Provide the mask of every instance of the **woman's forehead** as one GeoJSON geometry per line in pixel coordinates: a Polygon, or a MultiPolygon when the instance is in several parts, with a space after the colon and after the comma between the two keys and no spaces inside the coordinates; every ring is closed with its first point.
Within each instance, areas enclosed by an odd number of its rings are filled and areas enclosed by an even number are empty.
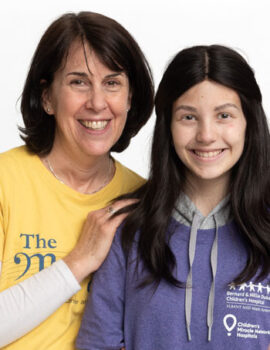
{"type": "Polygon", "coordinates": [[[81,69],[86,70],[90,73],[92,72],[90,67],[94,65],[98,66],[102,66],[103,68],[109,72],[116,72],[123,71],[125,74],[124,70],[121,70],[117,63],[113,63],[113,67],[105,62],[103,58],[91,47],[91,44],[86,41],[82,41],[78,39],[71,43],[66,56],[61,65],[60,70],[81,69]]]}

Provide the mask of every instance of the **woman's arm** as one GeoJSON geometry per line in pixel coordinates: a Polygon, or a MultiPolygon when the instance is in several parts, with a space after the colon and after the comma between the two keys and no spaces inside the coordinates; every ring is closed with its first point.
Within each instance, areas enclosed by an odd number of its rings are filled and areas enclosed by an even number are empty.
{"type": "Polygon", "coordinates": [[[118,350],[124,347],[124,335],[123,331],[124,315],[124,296],[126,272],[126,260],[121,245],[119,232],[115,238],[107,258],[98,271],[94,275],[92,282],[91,289],[76,344],[78,349],[89,350],[106,350],[104,349],[118,350]]]}
{"type": "Polygon", "coordinates": [[[67,266],[61,259],[49,267],[41,271],[22,282],[7,289],[0,293],[0,347],[8,344],[22,336],[41,323],[74,294],[81,288],[79,284],[67,266]]]}
{"type": "MultiPolygon", "coordinates": [[[[115,231],[127,214],[124,214],[111,218],[111,214],[105,208],[89,213],[78,242],[74,249],[62,260],[58,261],[49,267],[39,272],[25,280],[5,290],[0,293],[0,347],[14,341],[30,331],[37,326],[43,321],[80,289],[79,283],[92,272],[99,268],[109,251],[114,235],[115,231]]],[[[114,209],[117,210],[133,202],[129,200],[124,200],[113,204],[114,209]]]]}

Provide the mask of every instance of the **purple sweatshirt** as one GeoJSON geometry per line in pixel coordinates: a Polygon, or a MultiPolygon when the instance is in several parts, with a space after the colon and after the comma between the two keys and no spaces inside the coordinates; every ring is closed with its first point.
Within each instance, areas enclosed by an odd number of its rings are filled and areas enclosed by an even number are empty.
{"type": "Polygon", "coordinates": [[[228,198],[221,202],[207,217],[203,217],[187,197],[183,196],[178,203],[171,223],[174,233],[170,239],[169,244],[176,258],[177,266],[175,273],[176,278],[187,283],[188,288],[177,288],[162,280],[156,288],[152,285],[141,288],[137,286],[148,273],[141,262],[136,270],[137,252],[136,240],[127,260],[122,249],[120,240],[121,232],[117,233],[108,257],[94,277],[91,290],[77,341],[77,348],[83,350],[118,350],[123,346],[128,350],[220,350],[224,349],[243,350],[266,350],[270,342],[270,290],[269,279],[258,283],[251,281],[239,286],[229,284],[243,269],[247,260],[247,250],[234,223],[229,218],[228,198]]]}

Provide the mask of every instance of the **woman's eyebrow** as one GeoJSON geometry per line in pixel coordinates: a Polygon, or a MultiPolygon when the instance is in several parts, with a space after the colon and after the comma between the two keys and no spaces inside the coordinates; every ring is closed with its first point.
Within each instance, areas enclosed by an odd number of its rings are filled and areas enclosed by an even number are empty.
{"type": "MultiPolygon", "coordinates": [[[[73,71],[75,72],[70,72],[66,74],[66,76],[75,75],[75,76],[84,77],[88,77],[88,74],[84,72],[73,71]]],[[[106,75],[105,78],[111,78],[121,75],[123,75],[123,72],[121,71],[119,72],[118,72],[106,75]]]]}
{"type": "Polygon", "coordinates": [[[75,72],[70,72],[65,75],[67,76],[74,75],[77,76],[82,77],[86,77],[89,75],[84,72],[79,72],[73,71],[75,72]]]}
{"type": "Polygon", "coordinates": [[[118,72],[106,75],[105,77],[107,78],[111,78],[121,75],[123,75],[123,72],[121,71],[119,72],[118,72]]]}

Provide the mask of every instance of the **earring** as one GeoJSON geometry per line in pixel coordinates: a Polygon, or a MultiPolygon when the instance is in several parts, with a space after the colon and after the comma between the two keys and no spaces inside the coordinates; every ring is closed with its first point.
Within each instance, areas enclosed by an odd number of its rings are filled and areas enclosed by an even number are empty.
{"type": "Polygon", "coordinates": [[[50,107],[46,108],[46,112],[49,113],[50,113],[50,108],[48,108],[50,107]]]}

